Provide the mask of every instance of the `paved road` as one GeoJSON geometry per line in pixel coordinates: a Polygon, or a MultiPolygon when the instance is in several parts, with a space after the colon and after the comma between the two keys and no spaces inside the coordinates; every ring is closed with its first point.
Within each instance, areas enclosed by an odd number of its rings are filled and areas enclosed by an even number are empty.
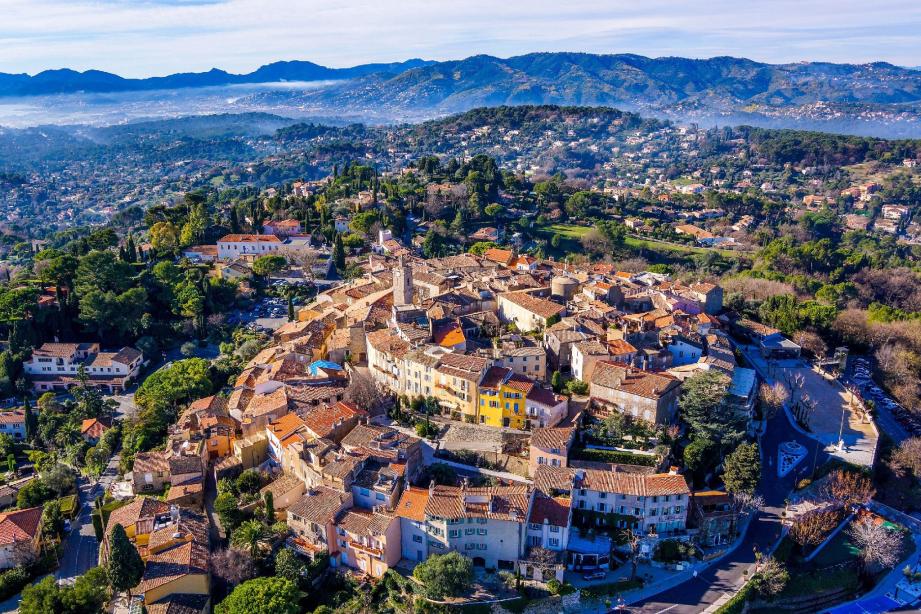
{"type": "Polygon", "coordinates": [[[726,594],[732,594],[745,582],[743,572],[755,562],[754,549],[761,551],[770,550],[779,540],[782,528],[780,514],[783,510],[785,501],[797,480],[813,471],[813,463],[818,467],[830,457],[821,449],[821,444],[810,438],[799,434],[791,427],[784,412],[779,413],[768,422],[766,433],[761,438],[763,465],[762,479],[759,490],[765,500],[765,507],[753,520],[741,544],[730,554],[693,578],[657,595],[634,604],[627,608],[629,612],[682,614],[701,613],[726,594]],[[781,442],[795,440],[808,449],[808,455],[793,472],[784,478],[777,478],[776,461],[777,447],[781,442]]]}
{"type": "Polygon", "coordinates": [[[60,583],[73,583],[76,578],[98,564],[99,548],[91,518],[95,498],[105,492],[118,476],[119,455],[111,459],[98,483],[92,483],[80,477],[78,488],[81,506],[78,514],[72,523],[71,529],[64,542],[63,555],[60,562],[60,566],[55,575],[60,583]]]}

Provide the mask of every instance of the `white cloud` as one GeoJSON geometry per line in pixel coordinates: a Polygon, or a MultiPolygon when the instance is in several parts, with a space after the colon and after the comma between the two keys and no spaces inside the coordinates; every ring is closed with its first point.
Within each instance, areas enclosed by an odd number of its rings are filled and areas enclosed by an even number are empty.
{"type": "Polygon", "coordinates": [[[111,0],[104,2],[81,0],[0,0],[0,72],[34,72],[52,67],[99,68],[132,77],[220,67],[241,73],[278,59],[305,59],[332,66],[418,57],[449,60],[479,53],[506,56],[534,51],[559,50],[701,57],[733,55],[768,61],[826,60],[859,62],[880,60],[917,65],[921,43],[921,3],[899,0],[856,1],[852,0],[643,0],[462,0],[356,0],[111,0]]]}

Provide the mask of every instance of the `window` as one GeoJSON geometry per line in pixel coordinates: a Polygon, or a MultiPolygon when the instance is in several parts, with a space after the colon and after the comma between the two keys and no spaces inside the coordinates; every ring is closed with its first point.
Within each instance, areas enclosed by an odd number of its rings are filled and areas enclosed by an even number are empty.
{"type": "Polygon", "coordinates": [[[599,495],[599,499],[606,499],[607,492],[600,492],[599,495]]]}
{"type": "Polygon", "coordinates": [[[487,548],[487,544],[481,544],[476,544],[476,549],[479,550],[486,550],[487,548]]]}
{"type": "Polygon", "coordinates": [[[471,528],[466,528],[465,531],[465,535],[474,535],[475,533],[475,529],[471,528]]]}
{"type": "Polygon", "coordinates": [[[384,501],[385,500],[385,496],[381,493],[377,493],[376,496],[376,500],[380,501],[384,501]]]}
{"type": "Polygon", "coordinates": [[[461,531],[458,529],[453,529],[449,531],[449,537],[454,538],[459,538],[461,535],[461,531]]]}
{"type": "Polygon", "coordinates": [[[552,533],[559,533],[560,529],[560,527],[554,525],[550,525],[549,528],[549,532],[552,533]]]}
{"type": "Polygon", "coordinates": [[[538,458],[538,464],[541,465],[546,464],[545,461],[546,460],[545,457],[541,457],[543,456],[539,457],[538,458]]]}
{"type": "Polygon", "coordinates": [[[487,529],[477,529],[477,534],[480,535],[487,535],[487,529]]]}
{"type": "Polygon", "coordinates": [[[654,517],[658,515],[658,511],[657,508],[651,508],[649,514],[649,516],[654,517]]]}
{"type": "Polygon", "coordinates": [[[681,513],[682,509],[681,506],[674,506],[673,511],[674,514],[678,514],[681,513]]]}
{"type": "Polygon", "coordinates": [[[606,510],[606,508],[605,503],[598,503],[598,508],[597,508],[599,512],[605,512],[606,510]]]}
{"type": "Polygon", "coordinates": [[[529,523],[529,528],[533,530],[540,530],[541,526],[540,524],[536,523],[529,523]]]}
{"type": "Polygon", "coordinates": [[[412,537],[412,541],[418,543],[422,543],[422,536],[420,535],[413,535],[412,537]]]}
{"type": "Polygon", "coordinates": [[[555,538],[551,538],[547,541],[551,547],[558,547],[559,545],[559,539],[555,538]]]}

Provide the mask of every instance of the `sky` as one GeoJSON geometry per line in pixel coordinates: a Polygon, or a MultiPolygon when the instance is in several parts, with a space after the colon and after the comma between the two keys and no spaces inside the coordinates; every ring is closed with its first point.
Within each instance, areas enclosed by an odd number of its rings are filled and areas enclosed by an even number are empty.
{"type": "Polygon", "coordinates": [[[206,70],[215,67],[242,74],[276,60],[308,60],[334,67],[419,57],[434,60],[458,59],[479,53],[506,57],[536,51],[575,51],[701,58],[728,55],[770,62],[824,61],[853,62],[885,61],[906,66],[921,66],[921,2],[911,0],[580,0],[0,0],[0,72],[30,73],[53,68],[101,69],[132,78],[206,70]]]}

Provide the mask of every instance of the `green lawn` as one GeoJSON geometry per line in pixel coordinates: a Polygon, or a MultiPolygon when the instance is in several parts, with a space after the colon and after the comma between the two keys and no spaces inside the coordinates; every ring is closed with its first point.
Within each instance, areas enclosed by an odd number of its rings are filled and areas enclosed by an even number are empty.
{"type": "Polygon", "coordinates": [[[846,533],[846,529],[837,534],[833,540],[823,548],[823,550],[811,561],[819,568],[829,567],[847,561],[852,561],[856,559],[859,553],[859,548],[852,543],[846,533]]]}
{"type": "Polygon", "coordinates": [[[543,227],[542,230],[550,235],[557,234],[566,239],[572,239],[579,240],[592,229],[592,227],[567,224],[553,224],[548,226],[543,227]]]}

